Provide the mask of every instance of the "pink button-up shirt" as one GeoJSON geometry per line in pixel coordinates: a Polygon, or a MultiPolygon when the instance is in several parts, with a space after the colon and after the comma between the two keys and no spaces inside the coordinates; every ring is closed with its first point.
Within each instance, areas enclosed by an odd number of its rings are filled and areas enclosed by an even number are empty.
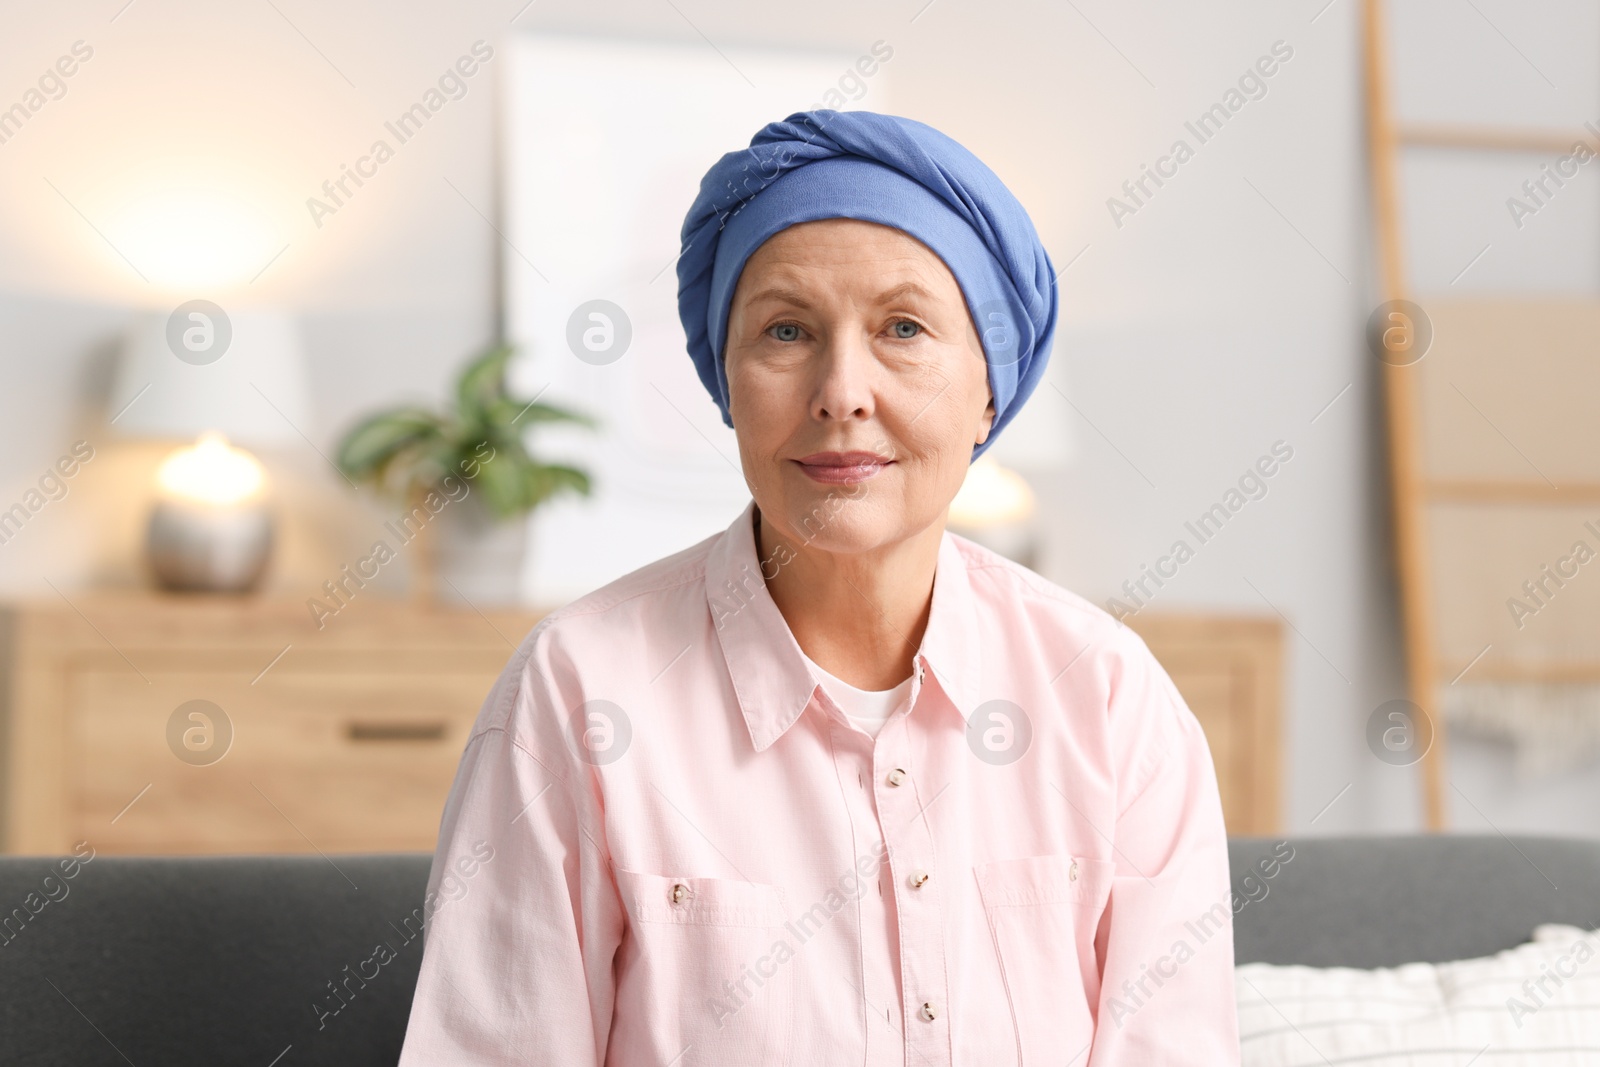
{"type": "Polygon", "coordinates": [[[401,1066],[678,1067],[1035,1065],[1102,1067],[1238,1064],[1230,894],[1224,825],[1212,762],[1200,726],[1141,639],[1097,607],[970,541],[946,532],[939,550],[928,625],[916,657],[910,701],[873,737],[851,722],[814,679],[764,583],[752,527],[753,501],[727,530],[552,612],[524,640],[480,710],[444,811],[427,894],[425,946],[401,1066]]]}

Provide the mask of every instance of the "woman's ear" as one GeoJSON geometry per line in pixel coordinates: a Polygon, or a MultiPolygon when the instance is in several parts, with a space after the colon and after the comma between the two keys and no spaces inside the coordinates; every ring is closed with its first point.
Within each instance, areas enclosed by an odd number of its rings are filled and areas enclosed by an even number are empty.
{"type": "Polygon", "coordinates": [[[985,410],[981,417],[975,444],[980,445],[986,441],[990,434],[996,414],[993,398],[992,388],[985,410]]]}
{"type": "Polygon", "coordinates": [[[723,369],[723,379],[726,384],[727,392],[727,407],[728,421],[731,427],[734,420],[734,398],[731,379],[728,375],[726,362],[728,341],[725,337],[718,357],[723,369]]]}

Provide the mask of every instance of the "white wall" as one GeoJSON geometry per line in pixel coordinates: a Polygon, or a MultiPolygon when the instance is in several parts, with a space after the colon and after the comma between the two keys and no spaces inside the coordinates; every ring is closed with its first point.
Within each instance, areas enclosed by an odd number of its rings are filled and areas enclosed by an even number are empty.
{"type": "MultiPolygon", "coordinates": [[[[0,101],[16,95],[77,38],[92,42],[97,54],[0,155],[0,489],[11,494],[95,419],[106,343],[124,314],[115,305],[172,298],[137,279],[48,183],[92,218],[112,218],[124,187],[179,150],[192,151],[195,171],[250,190],[264,231],[290,247],[260,279],[229,298],[287,303],[306,314],[315,388],[309,437],[326,450],[351,416],[381,401],[437,395],[453,364],[492,332],[494,234],[480,216],[494,201],[493,116],[485,84],[448,106],[335,216],[314,227],[303,202],[474,41],[520,27],[608,33],[716,45],[791,43],[859,51],[881,37],[894,47],[895,106],[950,133],[991,164],[1030,209],[1063,275],[1067,299],[1051,377],[1077,408],[1045,388],[1029,416],[1065,422],[1075,459],[1064,471],[1038,472],[1053,525],[1045,570],[1067,586],[1104,601],[1280,438],[1295,449],[1264,499],[1251,503],[1162,590],[1156,606],[1280,611],[1291,622],[1286,820],[1296,832],[1411,828],[1418,823],[1414,776],[1379,764],[1364,747],[1366,715],[1401,690],[1376,381],[1359,330],[1373,299],[1361,134],[1357,8],[1354,0],[1184,4],[920,3],[745,5],[726,0],[501,3],[312,5],[299,0],[249,7],[141,0],[112,20],[123,0],[84,8],[15,11],[0,42],[0,101]],[[1295,53],[1208,144],[1118,228],[1105,204],[1281,38],[1295,53]]],[[[1588,60],[1596,35],[1571,3],[1530,14],[1504,0],[1480,0],[1476,10],[1408,1],[1412,55],[1464,53],[1455,84],[1443,81],[1451,65],[1402,85],[1408,100],[1459,107],[1476,98],[1487,118],[1571,121],[1600,110],[1588,60]]],[[[1505,234],[1497,177],[1438,190],[1415,239],[1434,233],[1447,248],[1416,260],[1420,276],[1435,281],[1491,241],[1479,278],[1572,266],[1575,288],[1593,288],[1594,255],[1550,251],[1549,234],[1505,234]]],[[[1450,772],[1459,789],[1499,828],[1600,833],[1600,774],[1520,787],[1497,748],[1459,743],[1450,772]]],[[[15,592],[130,570],[136,531],[87,514],[83,493],[50,516],[50,535],[0,550],[0,588],[15,592]]],[[[320,576],[378,516],[346,495],[314,455],[282,456],[319,508],[297,535],[286,587],[320,576]]],[[[1592,226],[1593,196],[1576,188],[1543,230],[1592,226]]],[[[1460,809],[1457,827],[1487,830],[1471,808],[1460,809]]],[[[643,101],[640,122],[671,122],[643,101]]],[[[731,70],[727,92],[748,90],[731,70]]]]}

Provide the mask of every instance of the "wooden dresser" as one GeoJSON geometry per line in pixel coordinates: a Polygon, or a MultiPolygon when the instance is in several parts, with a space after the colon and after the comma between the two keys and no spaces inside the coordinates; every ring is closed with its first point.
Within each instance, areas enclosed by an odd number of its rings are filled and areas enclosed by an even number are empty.
{"type": "Polygon", "coordinates": [[[130,592],[79,595],[10,606],[0,612],[0,697],[6,726],[0,772],[0,830],[7,853],[60,854],[86,838],[101,852],[171,854],[430,850],[466,737],[489,689],[538,615],[455,608],[422,609],[406,601],[358,596],[319,629],[303,601],[130,592]]]}
{"type": "Polygon", "coordinates": [[[1283,624],[1275,617],[1140,613],[1125,620],[1143,639],[1165,669],[1204,729],[1215,765],[1227,829],[1231,835],[1271,835],[1281,831],[1282,697],[1283,624]]]}
{"type": "MultiPolygon", "coordinates": [[[[129,592],[75,596],[0,608],[0,818],[4,852],[61,855],[82,839],[111,854],[430,851],[465,740],[491,685],[539,614],[444,608],[427,610],[393,599],[356,599],[319,630],[303,602],[129,592]]],[[[1128,620],[1163,664],[1205,729],[1217,769],[1228,828],[1232,834],[1271,834],[1280,830],[1281,625],[1274,619],[1151,614],[1128,620]]]]}

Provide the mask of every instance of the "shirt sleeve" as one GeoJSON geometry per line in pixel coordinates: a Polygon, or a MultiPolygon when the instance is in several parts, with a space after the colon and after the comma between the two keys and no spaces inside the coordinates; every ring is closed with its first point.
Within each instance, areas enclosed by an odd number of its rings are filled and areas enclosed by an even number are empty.
{"type": "Polygon", "coordinates": [[[1214,766],[1202,728],[1155,657],[1139,641],[1111,698],[1112,735],[1121,737],[1119,763],[1125,769],[1115,825],[1110,831],[1116,868],[1108,905],[1097,934],[1096,949],[1102,964],[1096,1030],[1086,1067],[1112,1067],[1132,1063],[1226,1067],[1240,1062],[1233,965],[1232,899],[1226,835],[1214,766]]]}
{"type": "Polygon", "coordinates": [[[507,1067],[526,1064],[600,1065],[604,1062],[614,1003],[613,959],[624,928],[624,914],[603,843],[593,767],[571,756],[556,717],[550,689],[519,654],[497,682],[465,748],[445,809],[422,910],[426,921],[422,960],[399,1067],[507,1067]]]}

